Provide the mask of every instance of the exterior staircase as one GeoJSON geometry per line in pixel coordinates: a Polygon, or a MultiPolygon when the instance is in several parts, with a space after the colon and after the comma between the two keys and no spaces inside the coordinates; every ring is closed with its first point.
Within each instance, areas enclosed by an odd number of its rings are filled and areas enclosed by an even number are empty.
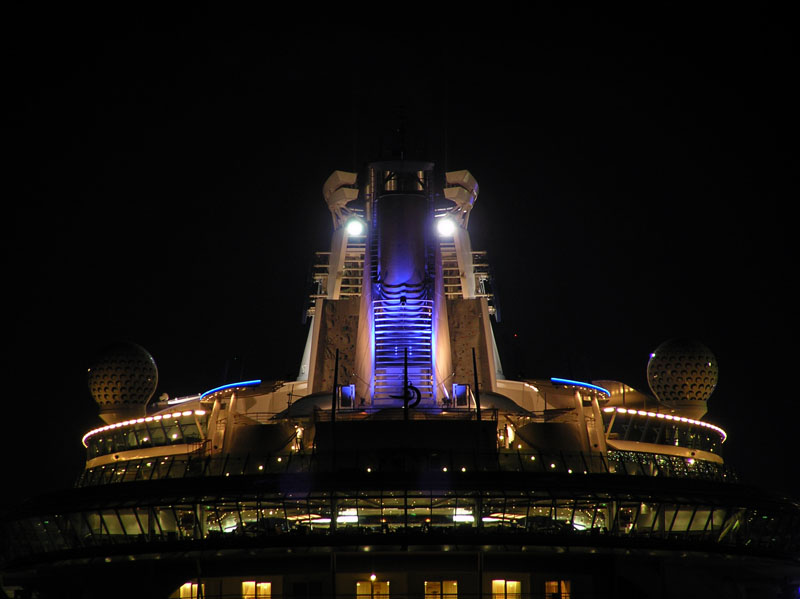
{"type": "Polygon", "coordinates": [[[452,241],[441,241],[440,246],[443,279],[445,294],[448,299],[459,298],[463,296],[460,270],[455,245],[452,241]]]}
{"type": "Polygon", "coordinates": [[[421,285],[415,288],[404,286],[394,289],[381,289],[380,297],[373,301],[374,333],[375,351],[373,401],[376,405],[397,405],[398,399],[403,397],[405,351],[408,350],[408,379],[410,384],[420,390],[422,402],[430,401],[434,398],[433,379],[433,359],[432,336],[433,300],[427,299],[425,289],[421,285]]]}

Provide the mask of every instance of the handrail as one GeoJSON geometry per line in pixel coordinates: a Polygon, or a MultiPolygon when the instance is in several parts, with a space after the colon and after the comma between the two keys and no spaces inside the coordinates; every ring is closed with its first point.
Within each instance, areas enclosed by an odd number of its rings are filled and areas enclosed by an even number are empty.
{"type": "Polygon", "coordinates": [[[330,473],[336,471],[430,474],[444,473],[507,472],[576,476],[587,475],[634,476],[699,479],[720,482],[739,482],[734,470],[724,464],[663,454],[611,451],[605,453],[564,452],[529,450],[502,450],[494,452],[412,449],[397,452],[363,449],[337,449],[335,461],[332,453],[313,449],[293,450],[269,454],[227,455],[172,455],[117,462],[86,469],[76,483],[77,488],[143,480],[172,479],[223,476],[242,476],[296,473],[330,473]]]}

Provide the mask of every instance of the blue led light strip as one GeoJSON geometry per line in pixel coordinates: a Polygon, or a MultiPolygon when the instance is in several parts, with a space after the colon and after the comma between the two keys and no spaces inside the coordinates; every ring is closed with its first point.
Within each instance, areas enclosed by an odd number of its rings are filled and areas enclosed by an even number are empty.
{"type": "Polygon", "coordinates": [[[234,383],[224,385],[207,391],[203,393],[200,397],[201,400],[207,396],[217,392],[232,388],[242,387],[249,386],[255,386],[261,384],[262,381],[260,379],[256,380],[245,381],[234,383]]]}
{"type": "Polygon", "coordinates": [[[606,389],[589,383],[559,378],[551,378],[551,383],[558,384],[581,387],[591,389],[598,391],[610,397],[611,393],[606,389]]]}

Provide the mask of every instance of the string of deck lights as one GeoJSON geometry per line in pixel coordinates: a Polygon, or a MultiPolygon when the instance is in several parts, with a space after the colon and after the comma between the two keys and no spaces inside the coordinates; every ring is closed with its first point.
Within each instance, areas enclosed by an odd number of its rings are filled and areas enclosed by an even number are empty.
{"type": "MultiPolygon", "coordinates": [[[[86,440],[96,434],[110,430],[131,426],[147,422],[156,422],[171,418],[178,418],[184,416],[202,416],[206,414],[205,410],[199,409],[197,410],[190,410],[137,418],[116,423],[93,429],[86,433],[82,439],[82,444],[88,448],[86,440]]],[[[193,396],[189,398],[193,400],[197,399],[202,401],[219,392],[260,385],[262,381],[259,379],[250,380],[227,384],[212,389],[205,392],[198,396],[193,396]]]]}
{"type": "Polygon", "coordinates": [[[727,437],[727,433],[721,428],[715,425],[705,422],[678,416],[674,416],[670,414],[658,413],[621,407],[606,407],[602,409],[606,413],[611,413],[615,412],[628,415],[649,417],[690,424],[711,429],[719,433],[722,437],[723,444],[727,437]]]}
{"type": "Polygon", "coordinates": [[[177,412],[138,418],[111,424],[91,430],[84,435],[82,439],[82,444],[88,448],[86,440],[94,435],[105,431],[132,426],[138,424],[148,422],[157,422],[173,418],[177,418],[191,416],[205,416],[206,410],[186,410],[188,411],[177,412]]]}

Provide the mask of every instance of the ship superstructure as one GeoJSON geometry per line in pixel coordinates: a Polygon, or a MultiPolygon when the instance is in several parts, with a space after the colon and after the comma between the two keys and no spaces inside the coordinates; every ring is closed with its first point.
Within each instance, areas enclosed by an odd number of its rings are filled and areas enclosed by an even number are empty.
{"type": "Polygon", "coordinates": [[[4,585],[45,597],[397,597],[510,599],[522,597],[703,596],[727,585],[740,596],[757,597],[788,587],[799,574],[800,510],[796,504],[742,485],[721,456],[727,433],[703,418],[717,379],[716,358],[701,343],[671,339],[654,351],[647,369],[653,395],[614,380],[580,381],[559,378],[513,381],[504,376],[491,325],[498,313],[485,253],[472,250],[467,227],[480,188],[468,170],[442,173],[430,162],[385,161],[372,163],[359,173],[334,171],[322,188],[334,224],[330,250],[318,253],[307,309],[308,338],[296,381],[244,380],[185,397],[150,401],[159,379],[153,358],[137,344],[121,344],[108,349],[90,369],[89,383],[105,423],[83,435],[88,460],[74,490],[44,499],[4,517],[4,585]]]}

